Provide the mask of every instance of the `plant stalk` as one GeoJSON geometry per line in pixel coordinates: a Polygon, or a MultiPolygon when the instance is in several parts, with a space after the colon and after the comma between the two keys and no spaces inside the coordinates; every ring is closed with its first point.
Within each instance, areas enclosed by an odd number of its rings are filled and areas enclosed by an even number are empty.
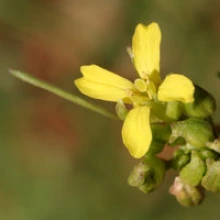
{"type": "Polygon", "coordinates": [[[51,84],[37,78],[26,73],[16,70],[9,70],[10,74],[15,77],[21,80],[34,86],[45,90],[62,98],[80,106],[100,114],[106,117],[113,119],[118,119],[114,114],[108,111],[101,107],[91,103],[81,98],[76,95],[72,94],[57,87],[51,84]]]}

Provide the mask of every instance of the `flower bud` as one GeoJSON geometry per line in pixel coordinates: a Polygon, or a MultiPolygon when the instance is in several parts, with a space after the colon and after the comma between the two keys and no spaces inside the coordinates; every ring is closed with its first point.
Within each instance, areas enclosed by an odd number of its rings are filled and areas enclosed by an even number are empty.
{"type": "Polygon", "coordinates": [[[211,94],[210,94],[205,90],[198,86],[195,86],[195,91],[194,96],[195,100],[193,103],[189,103],[185,104],[185,109],[187,116],[191,117],[195,117],[206,118],[210,116],[215,110],[216,106],[216,104],[215,100],[211,94]]]}
{"type": "Polygon", "coordinates": [[[198,205],[203,201],[204,197],[203,191],[201,189],[197,188],[185,183],[178,177],[176,177],[174,183],[170,188],[170,193],[175,196],[177,200],[182,206],[186,207],[190,207],[198,205]]]}
{"type": "Polygon", "coordinates": [[[214,193],[219,192],[220,192],[220,160],[216,161],[215,161],[212,159],[207,159],[206,163],[207,165],[207,171],[205,175],[202,179],[201,184],[207,191],[210,191],[214,193]]]}
{"type": "Polygon", "coordinates": [[[162,123],[152,123],[151,126],[152,133],[153,137],[149,150],[147,154],[156,154],[162,151],[164,147],[168,140],[171,133],[171,129],[169,125],[162,123]]]}
{"type": "Polygon", "coordinates": [[[159,187],[159,185],[163,182],[165,171],[165,162],[160,159],[154,156],[147,156],[144,161],[138,164],[134,169],[130,175],[128,179],[128,183],[129,185],[138,187],[139,189],[145,193],[148,193],[159,187]]]}
{"type": "Polygon", "coordinates": [[[116,105],[115,110],[117,115],[120,120],[124,121],[128,113],[128,110],[124,104],[122,100],[119,100],[116,105]]]}
{"type": "Polygon", "coordinates": [[[186,142],[193,146],[197,148],[205,147],[207,142],[213,140],[213,135],[212,128],[210,124],[210,123],[205,120],[197,118],[190,118],[184,121],[180,121],[172,124],[172,134],[171,134],[169,142],[171,143],[175,141],[176,139],[180,137],[184,138],[186,142]]]}
{"type": "Polygon", "coordinates": [[[150,167],[146,164],[145,164],[142,162],[137,165],[136,165],[128,178],[128,184],[131,186],[139,186],[143,185],[147,176],[150,175],[151,171],[151,167],[150,167]]]}
{"type": "Polygon", "coordinates": [[[192,186],[197,186],[200,182],[206,170],[206,167],[204,162],[199,156],[198,152],[194,151],[192,151],[191,156],[190,162],[185,166],[181,169],[180,173],[180,177],[183,182],[192,186]]]}
{"type": "Polygon", "coordinates": [[[167,102],[166,106],[166,110],[165,113],[167,117],[173,121],[177,121],[180,117],[183,111],[183,106],[181,102],[175,101],[171,101],[173,102],[167,102]]]}

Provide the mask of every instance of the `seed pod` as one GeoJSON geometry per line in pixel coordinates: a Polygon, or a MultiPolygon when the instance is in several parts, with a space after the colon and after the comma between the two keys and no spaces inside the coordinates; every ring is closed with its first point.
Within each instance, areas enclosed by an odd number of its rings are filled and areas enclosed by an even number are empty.
{"type": "Polygon", "coordinates": [[[151,171],[151,167],[148,166],[148,165],[141,162],[137,165],[136,165],[128,178],[128,184],[131,186],[135,186],[135,187],[143,185],[145,181],[146,177],[147,176],[149,175],[151,171]]]}
{"type": "Polygon", "coordinates": [[[210,149],[211,149],[220,154],[220,139],[217,139],[212,142],[207,142],[206,146],[210,149]]]}
{"type": "Polygon", "coordinates": [[[175,170],[180,171],[183,167],[187,165],[190,159],[190,155],[188,154],[184,154],[177,156],[172,162],[172,166],[175,170]]]}
{"type": "Polygon", "coordinates": [[[122,100],[119,100],[116,105],[115,110],[117,115],[120,120],[124,121],[128,113],[128,110],[124,104],[122,100]]]}

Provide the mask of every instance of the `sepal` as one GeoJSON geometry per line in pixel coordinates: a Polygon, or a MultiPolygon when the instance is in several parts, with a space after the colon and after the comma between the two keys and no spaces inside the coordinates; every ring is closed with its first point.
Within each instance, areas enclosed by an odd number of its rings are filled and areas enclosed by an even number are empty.
{"type": "Polygon", "coordinates": [[[129,111],[128,110],[124,104],[122,100],[119,100],[116,105],[115,110],[117,115],[120,120],[124,121],[129,111]]]}
{"type": "Polygon", "coordinates": [[[185,166],[181,169],[180,173],[180,177],[183,182],[192,186],[197,186],[200,182],[206,170],[206,166],[205,163],[200,157],[198,153],[199,152],[193,151],[192,150],[190,162],[185,166]]]}
{"type": "Polygon", "coordinates": [[[207,171],[205,175],[202,179],[201,184],[207,191],[210,191],[214,193],[220,192],[220,160],[216,161],[215,161],[212,159],[207,159],[206,163],[207,165],[207,171]]]}

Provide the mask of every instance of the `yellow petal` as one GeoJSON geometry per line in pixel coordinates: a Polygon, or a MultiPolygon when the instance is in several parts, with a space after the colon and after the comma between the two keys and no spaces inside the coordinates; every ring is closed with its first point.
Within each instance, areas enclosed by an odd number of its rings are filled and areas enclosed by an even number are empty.
{"type": "Polygon", "coordinates": [[[161,101],[167,102],[170,101],[180,101],[186,103],[193,102],[194,100],[194,91],[195,89],[193,84],[191,80],[184,76],[179,74],[174,73],[172,74],[167,76],[160,86],[158,90],[158,99],[161,101]]]}
{"type": "Polygon", "coordinates": [[[122,129],[122,137],[124,145],[127,147],[131,155],[136,158],[140,158],[145,155],[149,148],[152,140],[152,136],[149,119],[150,113],[150,108],[146,106],[140,106],[131,110],[128,114],[124,122],[122,129]]]}
{"type": "Polygon", "coordinates": [[[130,81],[98,66],[94,65],[89,65],[91,66],[82,66],[80,69],[83,75],[83,77],[78,79],[74,82],[77,87],[80,91],[82,93],[88,96],[93,98],[98,99],[117,102],[119,100],[127,97],[128,91],[130,89],[133,87],[133,83],[130,81]]]}
{"type": "Polygon", "coordinates": [[[144,24],[138,24],[135,30],[132,41],[132,50],[134,57],[134,63],[135,67],[141,78],[146,78],[146,75],[152,79],[156,84],[160,83],[160,77],[159,73],[160,69],[159,65],[160,61],[160,50],[161,36],[161,32],[159,27],[157,23],[154,22],[147,26],[142,25],[144,24]]]}

